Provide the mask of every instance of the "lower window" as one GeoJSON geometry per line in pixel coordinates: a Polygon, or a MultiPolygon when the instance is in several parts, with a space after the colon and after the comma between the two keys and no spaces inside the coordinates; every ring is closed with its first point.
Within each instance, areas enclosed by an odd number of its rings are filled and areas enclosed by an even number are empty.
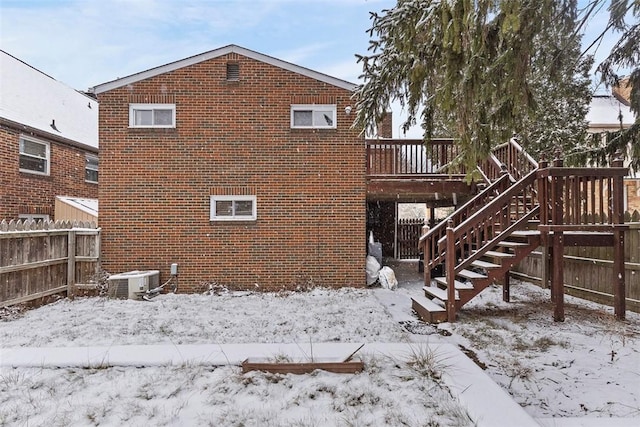
{"type": "Polygon", "coordinates": [[[244,195],[240,196],[230,195],[212,195],[210,198],[210,221],[238,221],[257,220],[256,196],[248,196],[244,195]]]}
{"type": "Polygon", "coordinates": [[[19,214],[18,218],[24,221],[28,220],[41,221],[49,221],[50,218],[48,214],[19,214]]]}

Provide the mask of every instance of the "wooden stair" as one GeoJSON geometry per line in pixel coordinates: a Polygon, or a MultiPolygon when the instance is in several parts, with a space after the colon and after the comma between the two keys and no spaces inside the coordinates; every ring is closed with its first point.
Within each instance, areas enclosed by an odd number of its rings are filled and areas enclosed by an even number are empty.
{"type": "MultiPolygon", "coordinates": [[[[501,175],[473,199],[449,216],[446,228],[442,225],[431,230],[421,239],[425,254],[425,278],[424,297],[414,298],[411,306],[422,320],[432,323],[454,321],[456,312],[477,295],[493,283],[501,282],[505,288],[503,295],[508,298],[509,270],[540,245],[539,218],[540,207],[537,203],[537,195],[535,187],[537,164],[531,164],[527,170],[507,172],[508,167],[500,166],[501,175]],[[439,264],[445,276],[431,277],[431,271],[435,271],[439,264]]],[[[490,175],[481,171],[484,176],[490,175]]]]}
{"type": "Polygon", "coordinates": [[[477,195],[458,208],[445,220],[426,232],[419,240],[424,262],[424,296],[414,298],[412,305],[422,320],[430,322],[455,321],[458,310],[492,283],[502,283],[504,300],[509,301],[509,273],[512,268],[539,246],[543,246],[543,280],[546,286],[550,281],[551,299],[554,304],[554,321],[564,321],[564,296],[563,255],[565,246],[596,246],[613,247],[614,254],[613,273],[614,294],[613,301],[615,316],[623,320],[625,316],[625,293],[624,230],[628,229],[624,222],[623,208],[624,204],[623,179],[628,170],[624,168],[622,156],[618,155],[608,168],[565,168],[561,158],[554,159],[551,166],[544,158],[538,165],[516,142],[512,140],[492,150],[486,161],[477,167],[486,184],[477,195]]]}
{"type": "MultiPolygon", "coordinates": [[[[510,271],[512,267],[538,247],[540,243],[540,234],[534,230],[521,233],[514,233],[508,239],[498,242],[492,250],[487,250],[478,260],[472,261],[470,269],[462,269],[456,276],[454,280],[455,294],[455,306],[457,310],[497,280],[504,280],[505,275],[510,271]]],[[[438,323],[447,321],[446,305],[448,300],[447,287],[447,277],[440,276],[433,279],[432,285],[423,287],[424,297],[413,299],[412,307],[423,321],[431,323],[438,323]]]]}

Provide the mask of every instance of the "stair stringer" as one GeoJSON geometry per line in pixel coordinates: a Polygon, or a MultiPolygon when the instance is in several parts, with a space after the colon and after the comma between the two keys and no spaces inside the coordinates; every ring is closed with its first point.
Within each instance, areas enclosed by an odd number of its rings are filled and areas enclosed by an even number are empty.
{"type": "Polygon", "coordinates": [[[526,246],[520,247],[514,250],[514,257],[509,258],[502,261],[500,268],[487,270],[487,277],[482,279],[468,279],[473,285],[473,289],[465,290],[463,292],[459,290],[459,300],[456,300],[456,308],[459,309],[493,283],[498,279],[502,278],[517,264],[526,257],[538,247],[540,246],[540,235],[530,237],[529,242],[526,246]]]}

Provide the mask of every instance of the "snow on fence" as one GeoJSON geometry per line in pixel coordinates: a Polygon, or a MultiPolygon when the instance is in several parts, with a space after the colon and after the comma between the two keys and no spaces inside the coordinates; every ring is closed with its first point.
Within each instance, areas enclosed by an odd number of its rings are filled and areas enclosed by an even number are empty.
{"type": "Polygon", "coordinates": [[[46,221],[9,221],[3,220],[0,224],[0,307],[26,302],[59,293],[74,294],[77,288],[86,286],[95,276],[99,266],[100,242],[100,230],[94,222],[46,221]]]}
{"type": "MultiPolygon", "coordinates": [[[[564,274],[565,290],[569,294],[593,301],[608,305],[613,305],[614,297],[614,286],[612,282],[613,252],[613,247],[565,247],[564,256],[564,274]]],[[[625,231],[624,239],[625,247],[625,272],[626,308],[632,311],[640,313],[640,222],[628,223],[629,229],[625,231]]],[[[541,283],[542,269],[542,255],[540,251],[534,251],[511,271],[514,277],[529,281],[541,283]]]]}

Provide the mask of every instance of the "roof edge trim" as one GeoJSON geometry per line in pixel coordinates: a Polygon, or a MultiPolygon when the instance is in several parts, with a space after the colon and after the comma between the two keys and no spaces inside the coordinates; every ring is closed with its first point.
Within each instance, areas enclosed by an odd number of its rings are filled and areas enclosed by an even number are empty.
{"type": "Polygon", "coordinates": [[[232,53],[237,53],[246,57],[259,61],[290,71],[351,91],[356,89],[358,85],[313,70],[232,44],[224,47],[213,50],[160,66],[125,77],[97,85],[89,89],[90,93],[99,94],[169,72],[232,53]]]}

